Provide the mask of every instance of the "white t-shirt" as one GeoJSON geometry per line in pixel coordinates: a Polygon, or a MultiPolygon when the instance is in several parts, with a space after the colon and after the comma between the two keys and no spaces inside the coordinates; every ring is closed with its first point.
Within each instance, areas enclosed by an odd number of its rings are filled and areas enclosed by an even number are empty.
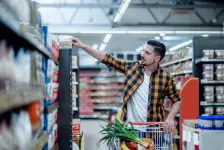
{"type": "Polygon", "coordinates": [[[145,73],[144,74],[144,80],[129,99],[128,105],[127,108],[128,113],[127,114],[127,121],[130,122],[147,122],[147,118],[148,102],[149,90],[150,76],[146,76],[148,75],[145,73]]]}

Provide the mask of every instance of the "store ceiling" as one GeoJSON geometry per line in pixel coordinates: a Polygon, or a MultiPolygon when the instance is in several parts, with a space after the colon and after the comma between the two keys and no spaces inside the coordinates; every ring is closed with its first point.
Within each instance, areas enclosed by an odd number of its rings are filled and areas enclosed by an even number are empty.
{"type": "MultiPolygon", "coordinates": [[[[35,0],[41,4],[39,10],[43,17],[43,22],[48,25],[53,33],[60,34],[70,34],[74,36],[79,37],[82,41],[91,46],[95,44],[101,45],[107,31],[112,33],[112,37],[106,48],[107,51],[134,51],[148,40],[160,35],[161,31],[170,31],[171,33],[165,35],[165,39],[173,39],[171,40],[163,40],[163,37],[159,37],[161,41],[165,42],[168,48],[192,38],[193,33],[181,34],[172,33],[173,31],[222,31],[222,25],[224,21],[224,5],[222,1],[196,0],[132,0],[128,8],[120,22],[115,24],[113,20],[120,5],[121,0],[35,0]],[[127,34],[128,31],[142,31],[142,33],[131,34],[127,34]],[[145,31],[158,31],[158,33],[154,33],[144,34],[145,31]],[[122,31],[126,33],[116,33],[116,31],[122,31]],[[93,33],[87,34],[93,31],[97,32],[94,35],[93,33]]],[[[199,35],[205,34],[202,32],[196,35],[199,35]]]]}

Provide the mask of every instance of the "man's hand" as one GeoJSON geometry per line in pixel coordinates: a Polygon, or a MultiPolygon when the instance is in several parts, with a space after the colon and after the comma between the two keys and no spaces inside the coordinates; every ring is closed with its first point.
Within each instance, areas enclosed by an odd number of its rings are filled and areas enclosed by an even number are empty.
{"type": "Polygon", "coordinates": [[[164,123],[164,133],[171,133],[176,126],[176,124],[174,120],[175,119],[168,119],[168,117],[164,123]]]}
{"type": "Polygon", "coordinates": [[[77,38],[73,38],[73,40],[72,40],[74,45],[78,48],[84,48],[85,45],[77,38]]]}

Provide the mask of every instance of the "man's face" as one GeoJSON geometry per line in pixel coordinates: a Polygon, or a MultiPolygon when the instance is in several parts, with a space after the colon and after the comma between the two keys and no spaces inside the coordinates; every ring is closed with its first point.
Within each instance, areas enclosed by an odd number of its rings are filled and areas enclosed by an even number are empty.
{"type": "Polygon", "coordinates": [[[154,51],[154,47],[146,44],[143,49],[142,53],[141,54],[141,59],[142,63],[144,66],[148,66],[152,65],[156,63],[159,63],[160,59],[160,56],[157,56],[155,52],[154,51]]]}

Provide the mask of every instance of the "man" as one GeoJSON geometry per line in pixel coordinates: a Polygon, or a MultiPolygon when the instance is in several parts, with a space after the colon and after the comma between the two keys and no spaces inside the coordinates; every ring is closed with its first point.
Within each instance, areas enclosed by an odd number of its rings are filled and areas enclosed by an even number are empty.
{"type": "Polygon", "coordinates": [[[125,75],[124,89],[123,108],[123,121],[134,122],[165,122],[164,131],[169,133],[174,126],[174,119],[179,110],[181,106],[181,100],[176,90],[176,86],[172,76],[167,72],[162,69],[159,64],[165,55],[166,49],[165,45],[157,41],[149,40],[145,46],[141,55],[141,61],[133,61],[119,60],[110,55],[103,51],[93,49],[84,44],[78,39],[74,37],[73,43],[75,46],[82,49],[95,58],[106,65],[125,75]],[[166,121],[164,117],[163,101],[165,96],[169,97],[173,103],[172,109],[166,119],[166,121]]]}

